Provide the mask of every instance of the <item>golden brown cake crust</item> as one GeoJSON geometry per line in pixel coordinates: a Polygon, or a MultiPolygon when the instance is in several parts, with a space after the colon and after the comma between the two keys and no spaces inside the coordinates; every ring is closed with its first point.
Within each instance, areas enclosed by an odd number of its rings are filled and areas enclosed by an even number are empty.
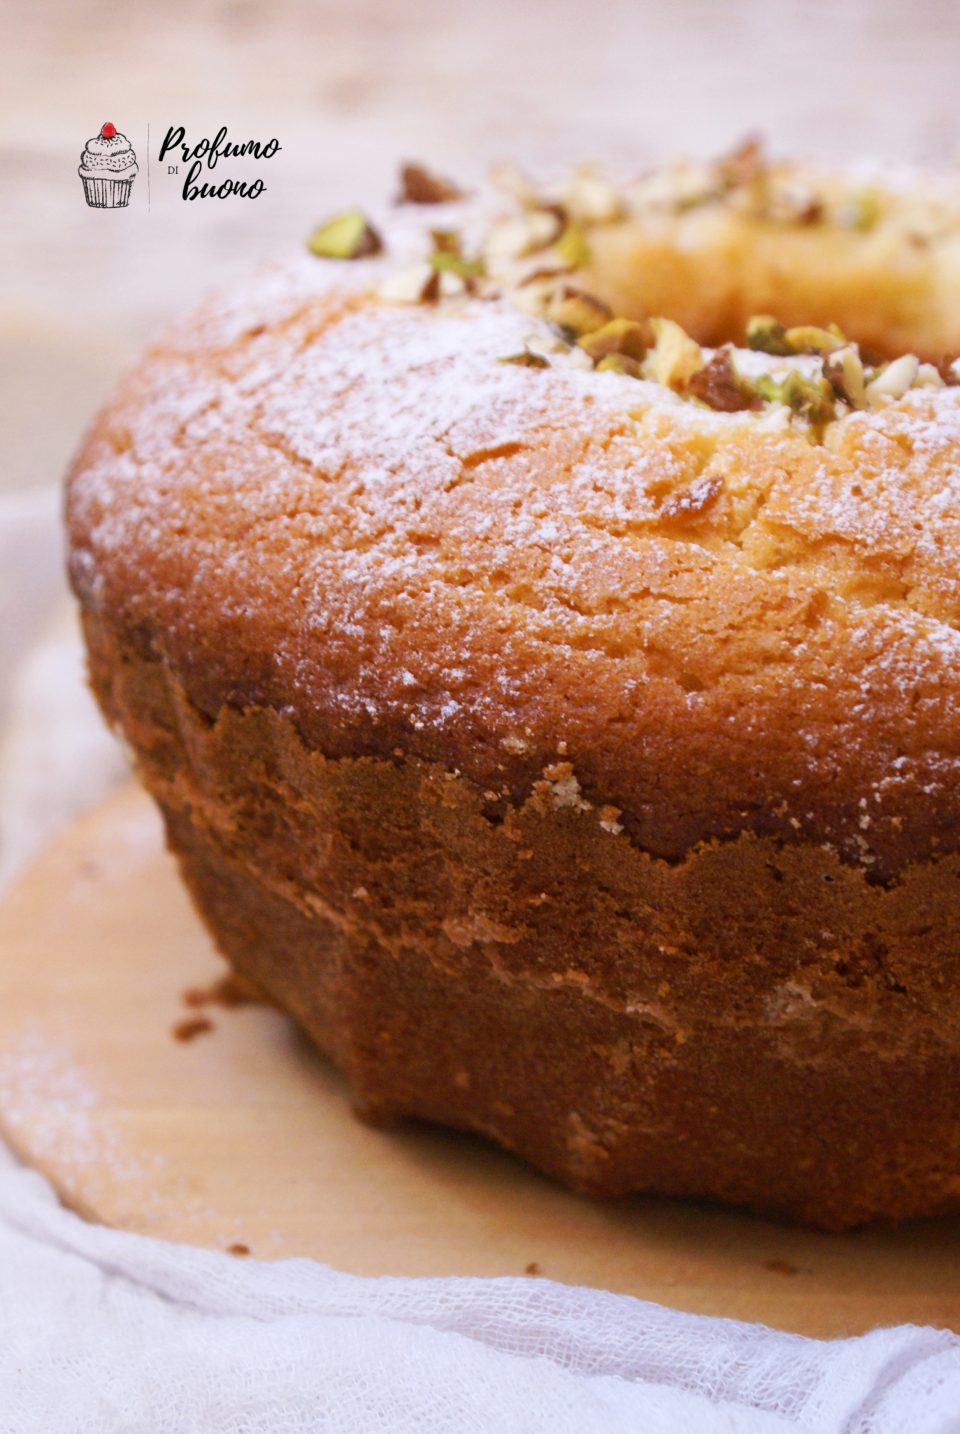
{"type": "Polygon", "coordinates": [[[72,582],[83,607],[98,698],[130,738],[200,906],[231,959],[299,1016],[372,1104],[486,1130],[577,1184],[712,1193],[834,1224],[955,1204],[960,1176],[957,1019],[960,1012],[960,678],[960,391],[928,389],[830,425],[817,443],[795,426],[753,413],[714,413],[621,374],[498,364],[528,341],[532,320],[495,298],[436,308],[389,306],[370,291],[387,260],[341,265],[302,259],[214,302],[148,353],[97,420],[72,469],[67,496],[72,582]],[[575,1104],[575,1068],[550,1041],[526,1111],[515,1102],[536,1056],[518,1013],[542,1042],[554,1020],[589,1064],[590,1110],[575,1104]],[[459,1093],[453,1053],[435,1049],[445,1022],[465,1050],[474,1017],[504,1081],[468,1072],[474,1097],[459,1093]],[[363,981],[351,986],[355,1029],[338,1036],[350,962],[369,974],[380,1035],[363,1025],[363,981]],[[296,751],[297,780],[277,775],[276,750],[296,751]],[[361,857],[365,842],[382,843],[382,866],[361,857]],[[797,1113],[804,1093],[834,1113],[797,1113]],[[363,874],[329,855],[346,843],[363,874]],[[375,893],[356,916],[354,887],[375,893]],[[421,864],[407,882],[399,852],[421,864]]]}
{"type": "Polygon", "coordinates": [[[271,307],[269,297],[201,318],[147,357],[97,421],[71,473],[68,508],[73,582],[83,604],[173,664],[199,708],[214,716],[225,703],[272,706],[288,714],[309,744],[331,755],[407,753],[440,763],[517,802],[560,756],[571,761],[586,799],[616,806],[639,847],[675,860],[701,840],[751,830],[830,844],[883,878],[911,859],[958,848],[960,537],[960,391],[916,393],[876,414],[850,415],[817,447],[793,429],[764,429],[753,414],[708,414],[619,375],[527,370],[495,362],[518,346],[530,322],[492,302],[452,314],[297,292],[294,275],[271,307]]]}

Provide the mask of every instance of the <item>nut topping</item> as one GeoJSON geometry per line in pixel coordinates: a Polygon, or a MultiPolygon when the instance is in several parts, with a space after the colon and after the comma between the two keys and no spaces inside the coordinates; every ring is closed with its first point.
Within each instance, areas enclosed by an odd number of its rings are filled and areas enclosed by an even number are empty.
{"type": "Polygon", "coordinates": [[[653,330],[648,321],[641,322],[617,317],[579,338],[579,346],[599,365],[601,360],[610,355],[625,356],[638,361],[643,359],[654,342],[653,330]]]}
{"type": "Polygon", "coordinates": [[[568,223],[554,245],[552,251],[558,260],[571,268],[581,267],[589,262],[591,257],[590,246],[582,229],[576,223],[568,223]]]}
{"type": "Polygon", "coordinates": [[[428,263],[421,263],[390,275],[381,282],[377,290],[379,297],[388,302],[413,304],[435,302],[440,296],[441,275],[428,263]]]}
{"type": "MultiPolygon", "coordinates": [[[[577,172],[562,191],[541,191],[517,169],[501,167],[491,178],[512,199],[512,211],[492,224],[478,252],[466,252],[459,230],[439,227],[430,230],[432,247],[421,262],[383,279],[376,292],[388,303],[434,304],[469,295],[495,300],[505,297],[532,321],[521,351],[501,357],[498,362],[542,370],[555,364],[660,383],[682,398],[725,414],[778,406],[769,416],[774,427],[786,425],[791,412],[815,429],[851,413],[900,398],[911,389],[960,385],[960,359],[952,356],[932,365],[909,353],[886,363],[845,336],[835,323],[786,326],[772,314],[753,314],[746,322],[746,346],[769,361],[744,360],[741,373],[733,344],[706,350],[670,318],[634,319],[615,314],[601,298],[578,287],[577,272],[591,263],[593,230],[655,207],[668,207],[678,216],[691,207],[711,203],[765,224],[830,223],[866,232],[882,221],[889,202],[881,191],[868,188],[838,196],[836,187],[813,188],[787,168],[770,168],[758,140],[750,138],[712,166],[680,164],[621,189],[587,168],[577,172]]],[[[310,250],[324,257],[353,259],[380,252],[383,241],[360,209],[332,217],[309,237],[310,250]]],[[[462,197],[460,189],[419,165],[403,166],[401,203],[442,204],[462,197]]],[[[898,209],[896,238],[907,242],[918,226],[904,223],[898,209]]]]}
{"type": "Polygon", "coordinates": [[[835,324],[828,329],[813,325],[805,325],[787,329],[784,337],[790,353],[828,354],[844,346],[848,341],[835,324]]]}
{"type": "Polygon", "coordinates": [[[462,198],[464,193],[450,181],[436,175],[420,164],[407,163],[402,166],[400,175],[401,189],[397,202],[427,205],[452,202],[462,198]]]}
{"type": "Polygon", "coordinates": [[[605,303],[591,295],[564,284],[549,303],[545,315],[549,322],[553,323],[572,339],[590,334],[606,325],[613,317],[612,312],[605,303]]]}
{"type": "Polygon", "coordinates": [[[918,375],[919,361],[915,355],[906,354],[884,366],[878,374],[866,387],[866,396],[869,401],[882,397],[897,399],[903,396],[913,384],[918,375]]]}
{"type": "Polygon", "coordinates": [[[585,224],[600,224],[613,222],[624,214],[624,201],[617,189],[606,180],[588,170],[580,170],[573,176],[564,193],[565,205],[572,220],[585,224]]]}
{"type": "Polygon", "coordinates": [[[749,391],[739,382],[728,349],[720,349],[713,355],[708,364],[691,375],[687,382],[686,392],[716,411],[733,412],[759,407],[759,400],[755,393],[749,391]]]}
{"type": "Polygon", "coordinates": [[[331,218],[315,228],[307,241],[308,251],[319,257],[347,260],[358,259],[380,253],[383,249],[383,244],[380,236],[360,209],[352,209],[331,218]]]}
{"type": "Polygon", "coordinates": [[[960,383],[960,357],[951,354],[943,356],[936,366],[937,370],[945,385],[952,386],[960,383]]]}
{"type": "Polygon", "coordinates": [[[562,226],[562,218],[553,210],[534,210],[512,218],[505,219],[494,226],[487,238],[485,249],[488,257],[519,259],[545,248],[557,238],[562,226]]]}
{"type": "Polygon", "coordinates": [[[749,349],[777,356],[790,355],[793,351],[786,338],[786,329],[774,316],[766,314],[749,316],[746,325],[746,342],[749,349]]]}
{"type": "Polygon", "coordinates": [[[731,187],[750,184],[764,177],[767,167],[761,140],[755,135],[748,135],[731,151],[717,162],[716,168],[723,180],[731,187]]]}
{"type": "Polygon", "coordinates": [[[780,381],[768,374],[762,375],[754,381],[754,389],[765,402],[774,402],[783,404],[815,426],[830,422],[836,416],[832,390],[825,379],[812,379],[793,368],[780,381]]]}
{"type": "Polygon", "coordinates": [[[643,377],[643,371],[642,364],[636,359],[627,354],[612,352],[605,355],[595,365],[597,372],[612,371],[639,379],[643,377]]]}
{"type": "Polygon", "coordinates": [[[862,409],[866,407],[866,389],[863,363],[857,347],[853,345],[848,345],[824,356],[823,364],[823,374],[833,391],[840,400],[854,409],[862,409]]]}
{"type": "Polygon", "coordinates": [[[433,269],[439,272],[455,275],[464,281],[473,281],[483,276],[487,270],[482,257],[470,259],[463,254],[460,234],[454,230],[432,230],[431,234],[435,248],[428,261],[433,269]]]}
{"type": "Polygon", "coordinates": [[[526,348],[519,352],[499,358],[497,362],[501,364],[517,365],[530,368],[543,369],[550,367],[549,360],[543,355],[526,348]]]}
{"type": "Polygon", "coordinates": [[[665,318],[652,318],[650,322],[656,343],[647,356],[644,366],[645,376],[654,381],[676,389],[682,389],[693,374],[704,367],[703,354],[699,344],[694,341],[679,324],[665,318]]]}
{"type": "Polygon", "coordinates": [[[881,200],[875,189],[864,189],[850,196],[841,206],[837,215],[837,220],[841,226],[864,233],[868,232],[875,227],[881,216],[881,200]]]}

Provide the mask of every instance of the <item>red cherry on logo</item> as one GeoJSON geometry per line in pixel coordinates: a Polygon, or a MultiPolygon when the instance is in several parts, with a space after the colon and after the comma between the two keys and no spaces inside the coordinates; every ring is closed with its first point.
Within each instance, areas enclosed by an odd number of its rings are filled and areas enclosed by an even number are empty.
{"type": "Polygon", "coordinates": [[[102,138],[107,139],[111,139],[117,135],[117,129],[112,123],[107,122],[102,125],[100,133],[102,138]]]}

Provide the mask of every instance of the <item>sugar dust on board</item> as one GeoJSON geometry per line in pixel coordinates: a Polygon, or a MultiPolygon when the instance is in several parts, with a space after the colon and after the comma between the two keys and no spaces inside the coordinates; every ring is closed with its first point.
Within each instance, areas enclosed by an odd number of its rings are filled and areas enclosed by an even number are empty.
{"type": "Polygon", "coordinates": [[[231,197],[254,199],[259,197],[267,190],[263,177],[239,178],[234,174],[228,175],[218,168],[223,162],[242,161],[246,164],[268,161],[281,151],[278,139],[234,141],[230,138],[226,126],[222,126],[213,137],[203,136],[196,140],[188,139],[184,126],[170,126],[167,131],[159,151],[159,162],[167,162],[166,174],[179,176],[185,168],[181,196],[186,201],[207,198],[225,199],[231,197]]]}

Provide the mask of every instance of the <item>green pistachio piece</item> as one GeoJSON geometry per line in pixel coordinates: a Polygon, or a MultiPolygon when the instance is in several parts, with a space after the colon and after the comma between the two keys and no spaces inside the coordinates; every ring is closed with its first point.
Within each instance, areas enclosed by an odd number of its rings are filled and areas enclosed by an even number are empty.
{"type": "Polygon", "coordinates": [[[430,233],[434,246],[434,253],[462,254],[462,240],[459,231],[454,229],[432,229],[430,233]]]}
{"type": "Polygon", "coordinates": [[[547,309],[546,318],[572,338],[578,338],[597,330],[609,322],[613,316],[608,306],[592,295],[565,286],[551,301],[547,309]]]}
{"type": "Polygon", "coordinates": [[[791,354],[792,350],[786,339],[786,328],[771,314],[758,314],[748,318],[746,325],[746,342],[750,349],[778,356],[785,356],[791,354]]]}
{"type": "Polygon", "coordinates": [[[497,363],[516,365],[530,368],[543,369],[550,367],[548,360],[544,355],[534,352],[527,348],[519,352],[499,358],[497,363]]]}
{"type": "Polygon", "coordinates": [[[836,416],[830,390],[825,381],[808,378],[797,370],[790,370],[782,380],[777,380],[773,375],[765,374],[758,376],[752,384],[755,393],[767,403],[781,403],[814,424],[830,422],[836,416]]]}
{"type": "Polygon", "coordinates": [[[628,375],[634,378],[642,378],[642,367],[640,362],[635,358],[627,354],[616,352],[611,352],[604,355],[596,365],[597,371],[611,371],[628,375]]]}
{"type": "Polygon", "coordinates": [[[797,353],[828,354],[844,346],[847,341],[840,330],[833,326],[828,329],[813,325],[805,325],[786,329],[785,341],[789,346],[788,352],[797,353]]]}
{"type": "Polygon", "coordinates": [[[369,256],[381,252],[384,247],[381,238],[360,209],[352,209],[331,218],[315,228],[307,241],[308,250],[317,257],[351,260],[369,256]]]}
{"type": "Polygon", "coordinates": [[[682,388],[692,375],[703,367],[703,355],[699,344],[689,336],[683,328],[673,320],[657,317],[650,320],[656,343],[648,354],[645,365],[646,374],[652,380],[674,388],[682,388]]]}
{"type": "Polygon", "coordinates": [[[855,345],[849,345],[825,356],[823,362],[823,373],[837,397],[854,409],[863,409],[866,405],[864,367],[859,353],[855,345]]]}
{"type": "Polygon", "coordinates": [[[465,279],[482,277],[485,273],[485,264],[482,258],[468,259],[461,255],[447,252],[436,252],[429,257],[430,266],[437,272],[451,272],[465,279]]]}
{"type": "Polygon", "coordinates": [[[578,340],[579,346],[598,364],[607,356],[614,355],[627,356],[634,360],[642,359],[653,342],[653,331],[648,323],[622,318],[616,318],[578,340]]]}
{"type": "Polygon", "coordinates": [[[553,246],[553,252],[561,262],[573,268],[581,267],[589,262],[591,257],[590,247],[582,230],[578,225],[572,223],[567,225],[553,246]]]}
{"type": "Polygon", "coordinates": [[[460,231],[437,229],[431,231],[435,251],[428,258],[429,265],[436,273],[451,273],[466,281],[484,276],[486,270],[485,261],[479,257],[471,259],[463,255],[460,231]]]}
{"type": "Polygon", "coordinates": [[[781,401],[798,414],[814,424],[820,424],[828,422],[836,416],[831,394],[827,385],[821,380],[809,379],[797,370],[791,370],[783,381],[781,389],[781,401]]]}
{"type": "Polygon", "coordinates": [[[868,232],[874,228],[881,216],[881,200],[876,190],[868,188],[851,195],[840,211],[840,221],[843,226],[861,232],[868,232]]]}
{"type": "Polygon", "coordinates": [[[753,388],[757,395],[766,403],[783,403],[783,384],[769,374],[762,374],[753,379],[753,388]]]}

